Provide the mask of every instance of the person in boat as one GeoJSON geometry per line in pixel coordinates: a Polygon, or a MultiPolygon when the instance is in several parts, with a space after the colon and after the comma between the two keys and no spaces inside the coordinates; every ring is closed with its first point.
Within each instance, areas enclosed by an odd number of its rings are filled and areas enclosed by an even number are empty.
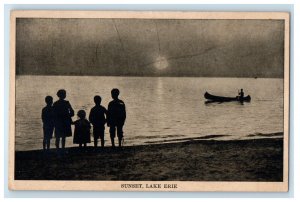
{"type": "Polygon", "coordinates": [[[111,97],[114,99],[108,104],[107,123],[108,127],[110,127],[110,135],[112,146],[112,147],[116,147],[115,146],[114,140],[116,131],[117,129],[117,135],[119,143],[119,147],[123,146],[122,145],[123,135],[123,127],[125,122],[126,116],[125,103],[121,100],[118,98],[120,91],[116,88],[111,90],[111,97]]]}
{"type": "Polygon", "coordinates": [[[242,88],[239,93],[239,97],[238,95],[240,101],[243,101],[244,99],[244,93],[242,88]]]}
{"type": "Polygon", "coordinates": [[[46,105],[42,110],[42,114],[41,116],[43,124],[43,149],[45,152],[46,148],[48,151],[50,148],[50,140],[52,139],[54,128],[54,117],[52,103],[53,105],[53,98],[50,96],[46,96],[45,99],[46,105]]]}
{"type": "Polygon", "coordinates": [[[64,89],[60,89],[57,93],[57,95],[59,99],[58,101],[54,102],[53,107],[54,115],[55,135],[56,140],[55,144],[57,149],[59,149],[60,139],[62,144],[62,149],[66,148],[65,147],[65,143],[66,137],[68,137],[72,136],[71,123],[72,125],[72,118],[74,115],[74,111],[69,101],[65,100],[66,96],[66,92],[64,89]]]}
{"type": "Polygon", "coordinates": [[[98,94],[94,97],[94,101],[95,105],[91,110],[89,116],[89,120],[93,126],[94,145],[94,147],[97,147],[98,140],[100,137],[101,143],[101,147],[104,147],[104,141],[105,125],[106,121],[107,111],[101,104],[101,98],[98,94]]]}

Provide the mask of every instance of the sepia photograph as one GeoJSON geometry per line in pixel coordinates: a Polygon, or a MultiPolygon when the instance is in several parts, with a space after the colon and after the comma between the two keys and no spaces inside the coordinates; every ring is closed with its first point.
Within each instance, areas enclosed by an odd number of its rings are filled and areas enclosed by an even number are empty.
{"type": "Polygon", "coordinates": [[[271,12],[250,13],[242,12],[172,12],[52,11],[16,11],[11,12],[10,85],[10,188],[16,190],[92,190],[137,191],[288,191],[289,85],[289,13],[271,12]]]}

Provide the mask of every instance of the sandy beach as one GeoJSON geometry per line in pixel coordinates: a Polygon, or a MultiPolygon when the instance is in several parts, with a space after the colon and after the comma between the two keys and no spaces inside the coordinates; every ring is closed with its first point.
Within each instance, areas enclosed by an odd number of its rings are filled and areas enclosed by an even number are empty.
{"type": "Polygon", "coordinates": [[[159,144],[152,145],[130,146],[119,149],[113,149],[109,147],[95,149],[91,147],[84,149],[80,149],[75,147],[67,148],[65,154],[59,153],[54,149],[47,153],[41,150],[25,151],[17,151],[15,154],[15,179],[18,180],[125,180],[147,180],[156,181],[160,180],[179,181],[283,181],[283,138],[263,138],[262,139],[221,141],[211,140],[195,140],[177,143],[159,144]]]}

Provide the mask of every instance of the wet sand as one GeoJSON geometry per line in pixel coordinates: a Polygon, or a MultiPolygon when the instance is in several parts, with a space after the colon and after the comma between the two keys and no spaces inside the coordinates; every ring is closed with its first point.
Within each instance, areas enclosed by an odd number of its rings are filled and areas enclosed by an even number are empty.
{"type": "Polygon", "coordinates": [[[40,150],[28,151],[17,151],[15,154],[15,179],[18,180],[125,180],[147,180],[156,181],[160,180],[179,181],[283,181],[283,138],[264,138],[263,139],[223,141],[209,140],[196,140],[178,143],[161,144],[141,146],[130,146],[119,149],[113,149],[109,147],[95,149],[91,147],[84,149],[86,150],[73,147],[66,149],[66,153],[59,153],[53,148],[48,154],[40,150]]]}

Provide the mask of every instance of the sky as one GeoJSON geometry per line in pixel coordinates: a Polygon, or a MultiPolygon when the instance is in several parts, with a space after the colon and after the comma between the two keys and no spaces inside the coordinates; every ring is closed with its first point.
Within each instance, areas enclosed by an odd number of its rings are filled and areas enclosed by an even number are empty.
{"type": "Polygon", "coordinates": [[[63,19],[17,18],[16,50],[16,67],[17,75],[37,74],[44,75],[84,75],[117,76],[168,76],[219,77],[270,77],[283,78],[284,57],[284,20],[171,20],[159,19],[155,20],[147,19],[63,19]]]}

